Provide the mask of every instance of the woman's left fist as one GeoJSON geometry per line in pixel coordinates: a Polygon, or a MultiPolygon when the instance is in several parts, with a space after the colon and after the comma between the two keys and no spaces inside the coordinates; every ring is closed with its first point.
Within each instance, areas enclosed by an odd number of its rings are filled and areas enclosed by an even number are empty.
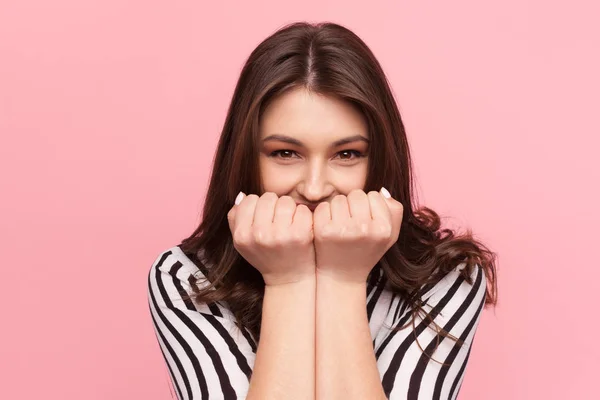
{"type": "Polygon", "coordinates": [[[383,193],[390,194],[383,187],[381,192],[372,191],[367,194],[363,190],[357,189],[350,192],[347,196],[341,195],[336,195],[330,203],[326,202],[321,203],[315,208],[313,216],[313,224],[317,274],[325,274],[343,282],[365,283],[370,271],[387,251],[398,239],[403,213],[403,205],[399,202],[390,197],[384,197],[383,193]]]}

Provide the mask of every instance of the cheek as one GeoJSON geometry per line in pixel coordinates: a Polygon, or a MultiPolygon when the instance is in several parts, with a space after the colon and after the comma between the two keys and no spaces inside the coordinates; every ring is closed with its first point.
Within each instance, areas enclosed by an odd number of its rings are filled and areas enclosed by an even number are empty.
{"type": "Polygon", "coordinates": [[[363,190],[366,185],[366,181],[368,170],[366,164],[363,166],[358,166],[355,168],[345,170],[341,170],[335,177],[335,184],[341,193],[348,193],[355,189],[359,189],[363,190]]]}
{"type": "Polygon", "coordinates": [[[290,192],[293,187],[294,178],[291,173],[290,169],[267,160],[265,160],[260,163],[261,181],[263,192],[273,192],[277,194],[284,194],[290,192]]]}

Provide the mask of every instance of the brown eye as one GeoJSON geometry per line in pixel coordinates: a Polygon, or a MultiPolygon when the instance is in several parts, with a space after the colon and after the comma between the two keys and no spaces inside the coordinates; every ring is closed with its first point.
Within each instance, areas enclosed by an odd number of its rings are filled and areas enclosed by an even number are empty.
{"type": "Polygon", "coordinates": [[[339,157],[343,160],[353,160],[352,155],[354,155],[354,158],[359,158],[363,156],[363,154],[358,151],[354,150],[346,150],[338,153],[338,154],[343,155],[341,154],[350,155],[350,156],[351,157],[339,157]]]}
{"type": "Polygon", "coordinates": [[[273,157],[285,159],[289,159],[292,157],[288,157],[287,155],[291,155],[295,153],[294,151],[285,149],[284,150],[280,150],[274,151],[271,153],[270,154],[271,157],[273,157]],[[286,156],[282,156],[285,154],[286,156]]]}

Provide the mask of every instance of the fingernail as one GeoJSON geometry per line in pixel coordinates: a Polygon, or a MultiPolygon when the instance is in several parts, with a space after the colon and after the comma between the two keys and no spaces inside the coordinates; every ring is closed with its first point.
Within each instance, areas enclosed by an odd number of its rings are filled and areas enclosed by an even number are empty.
{"type": "Polygon", "coordinates": [[[382,195],[386,198],[390,198],[391,196],[391,195],[388,190],[384,187],[382,187],[381,190],[382,195]]]}
{"type": "Polygon", "coordinates": [[[243,199],[244,195],[243,192],[240,191],[235,200],[235,205],[239,205],[243,199]]]}

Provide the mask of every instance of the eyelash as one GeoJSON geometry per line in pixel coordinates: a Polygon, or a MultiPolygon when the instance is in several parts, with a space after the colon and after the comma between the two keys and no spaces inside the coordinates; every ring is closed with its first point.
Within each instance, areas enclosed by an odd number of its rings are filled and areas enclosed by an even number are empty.
{"type": "MultiPolygon", "coordinates": [[[[362,153],[358,151],[354,150],[344,150],[339,152],[336,154],[345,153],[351,153],[355,155],[354,159],[343,159],[343,161],[352,161],[359,158],[365,157],[366,156],[362,153]]],[[[284,152],[289,152],[297,154],[295,151],[287,149],[283,149],[281,150],[277,150],[270,153],[270,157],[275,157],[279,158],[283,160],[291,159],[291,157],[278,157],[276,156],[284,152]]]]}

